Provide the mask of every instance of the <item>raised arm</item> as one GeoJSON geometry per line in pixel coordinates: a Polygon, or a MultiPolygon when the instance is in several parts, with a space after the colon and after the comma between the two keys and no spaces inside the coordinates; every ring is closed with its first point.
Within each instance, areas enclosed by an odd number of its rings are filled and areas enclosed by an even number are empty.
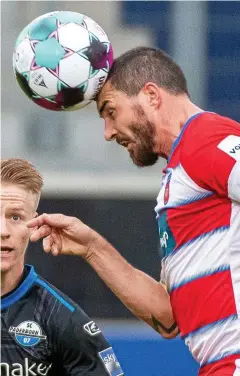
{"type": "Polygon", "coordinates": [[[99,235],[91,246],[87,261],[106,284],[131,312],[137,317],[150,325],[165,338],[174,338],[178,333],[178,329],[173,317],[169,296],[165,288],[161,284],[145,273],[135,268],[126,261],[115,248],[99,235]]]}
{"type": "Polygon", "coordinates": [[[46,252],[50,252],[54,255],[62,254],[75,255],[80,256],[86,260],[98,274],[100,277],[113,292],[133,314],[150,325],[165,338],[174,338],[179,332],[174,320],[168,294],[163,286],[155,280],[143,272],[135,268],[126,261],[115,248],[100,235],[76,218],[72,217],[64,216],[60,214],[44,214],[27,223],[30,228],[39,228],[32,233],[31,241],[36,241],[43,237],[43,247],[46,252]]]}

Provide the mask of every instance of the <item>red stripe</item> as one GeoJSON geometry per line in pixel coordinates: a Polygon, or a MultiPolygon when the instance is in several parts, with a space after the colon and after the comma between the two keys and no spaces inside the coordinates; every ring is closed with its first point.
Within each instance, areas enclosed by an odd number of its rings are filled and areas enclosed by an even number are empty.
{"type": "Polygon", "coordinates": [[[227,198],[221,197],[217,197],[217,195],[212,195],[201,200],[173,208],[167,210],[167,221],[175,240],[177,248],[189,241],[211,231],[216,230],[217,228],[230,225],[231,211],[231,201],[227,198]]]}
{"type": "Polygon", "coordinates": [[[183,136],[181,144],[181,164],[187,173],[199,186],[208,190],[213,190],[221,195],[228,195],[228,179],[231,171],[236,161],[230,156],[217,147],[220,142],[230,135],[240,135],[240,129],[239,124],[231,119],[214,114],[205,113],[192,121],[183,136]]]}
{"type": "Polygon", "coordinates": [[[225,358],[202,367],[199,371],[199,376],[233,376],[233,374],[236,369],[235,360],[239,359],[240,362],[240,354],[236,355],[232,355],[225,357],[225,358]]]}
{"type": "Polygon", "coordinates": [[[234,297],[230,271],[226,270],[227,271],[218,272],[214,274],[196,279],[172,291],[170,295],[172,306],[176,321],[181,331],[181,336],[184,336],[194,331],[199,328],[237,313],[234,297]]]}
{"type": "Polygon", "coordinates": [[[166,167],[167,168],[163,170],[163,172],[168,168],[173,168],[173,169],[177,167],[179,165],[180,161],[180,147],[177,147],[174,152],[171,158],[166,167]]]}

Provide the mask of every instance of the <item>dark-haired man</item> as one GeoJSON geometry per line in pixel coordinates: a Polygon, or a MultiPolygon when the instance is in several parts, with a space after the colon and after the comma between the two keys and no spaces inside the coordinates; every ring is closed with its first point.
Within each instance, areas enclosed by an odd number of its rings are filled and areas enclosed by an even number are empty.
{"type": "Polygon", "coordinates": [[[240,376],[240,188],[240,125],[235,121],[201,109],[190,100],[185,77],[179,66],[162,51],[151,48],[139,47],[124,54],[115,60],[107,81],[97,97],[98,110],[105,123],[105,140],[115,140],[127,149],[134,163],[140,167],[153,165],[160,156],[168,160],[157,202],[156,210],[161,246],[164,252],[161,276],[162,285],[130,265],[108,242],[78,219],[59,215],[43,215],[29,223],[29,226],[41,226],[32,236],[33,242],[44,236],[44,248],[46,252],[80,255],[87,260],[109,287],[135,315],[149,324],[167,338],[175,336],[179,329],[194,358],[200,363],[200,376],[240,376]],[[174,323],[174,316],[178,329],[174,323]]]}

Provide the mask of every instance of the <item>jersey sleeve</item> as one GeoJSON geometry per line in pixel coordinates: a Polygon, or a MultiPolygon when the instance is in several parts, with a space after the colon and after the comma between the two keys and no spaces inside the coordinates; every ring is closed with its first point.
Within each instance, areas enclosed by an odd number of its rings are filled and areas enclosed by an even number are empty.
{"type": "Polygon", "coordinates": [[[108,343],[95,322],[93,321],[78,307],[72,314],[60,340],[59,339],[58,352],[58,357],[64,370],[64,375],[69,376],[100,376],[107,376],[112,375],[117,376],[124,375],[120,365],[112,348],[108,343]]]}
{"type": "Polygon", "coordinates": [[[187,174],[201,187],[208,190],[231,199],[240,203],[240,124],[231,120],[214,114],[206,118],[202,121],[200,116],[185,134],[181,151],[180,161],[187,174]]]}

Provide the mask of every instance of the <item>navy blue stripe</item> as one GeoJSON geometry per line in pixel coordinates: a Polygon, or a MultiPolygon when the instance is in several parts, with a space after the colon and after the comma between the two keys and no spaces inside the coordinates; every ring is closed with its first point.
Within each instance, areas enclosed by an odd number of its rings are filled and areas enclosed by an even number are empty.
{"type": "Polygon", "coordinates": [[[192,278],[187,278],[183,280],[182,281],[181,283],[173,285],[171,289],[170,288],[170,292],[172,292],[177,289],[181,287],[198,279],[212,275],[220,272],[230,270],[230,266],[228,264],[224,264],[224,265],[218,267],[218,268],[209,270],[204,273],[200,273],[196,275],[191,277],[192,278]]]}
{"type": "Polygon", "coordinates": [[[201,365],[201,369],[202,367],[207,365],[221,360],[229,356],[233,355],[237,355],[239,354],[240,356],[240,348],[232,351],[228,351],[223,353],[219,356],[215,358],[213,358],[202,364],[201,365]]]}
{"type": "Polygon", "coordinates": [[[18,301],[22,296],[26,294],[29,289],[31,288],[38,276],[37,275],[35,271],[33,266],[29,265],[26,266],[30,267],[30,271],[28,275],[22,283],[13,293],[9,295],[5,298],[1,299],[1,309],[4,309],[8,307],[18,301]]]}
{"type": "Polygon", "coordinates": [[[231,322],[239,319],[237,314],[232,314],[234,315],[227,316],[227,317],[223,319],[217,320],[209,324],[205,325],[200,328],[197,329],[192,332],[189,333],[184,336],[180,337],[184,340],[187,338],[191,338],[195,336],[196,335],[201,334],[206,332],[210,329],[216,326],[221,326],[221,325],[226,323],[227,322],[231,322]]]}
{"type": "Polygon", "coordinates": [[[37,277],[36,282],[37,283],[46,289],[55,297],[66,307],[72,312],[74,312],[75,311],[75,307],[70,304],[62,297],[51,287],[44,281],[37,277]]]}
{"type": "Polygon", "coordinates": [[[222,232],[228,230],[230,226],[226,225],[227,226],[222,226],[208,232],[202,233],[201,235],[197,236],[194,238],[188,241],[180,246],[173,251],[176,252],[180,250],[184,247],[195,242],[197,240],[205,238],[207,236],[209,236],[217,232],[222,232]]]}
{"type": "Polygon", "coordinates": [[[200,201],[213,195],[215,193],[211,192],[204,192],[185,200],[179,200],[172,204],[166,204],[165,206],[158,210],[156,210],[157,215],[156,216],[157,220],[158,218],[158,217],[164,210],[178,208],[176,207],[180,207],[200,201]]]}
{"type": "Polygon", "coordinates": [[[206,232],[184,243],[180,246],[171,251],[167,257],[172,257],[183,248],[193,243],[198,240],[200,240],[206,237],[218,232],[222,232],[228,230],[230,226],[222,226],[220,227],[215,229],[208,232],[206,232]]]}

